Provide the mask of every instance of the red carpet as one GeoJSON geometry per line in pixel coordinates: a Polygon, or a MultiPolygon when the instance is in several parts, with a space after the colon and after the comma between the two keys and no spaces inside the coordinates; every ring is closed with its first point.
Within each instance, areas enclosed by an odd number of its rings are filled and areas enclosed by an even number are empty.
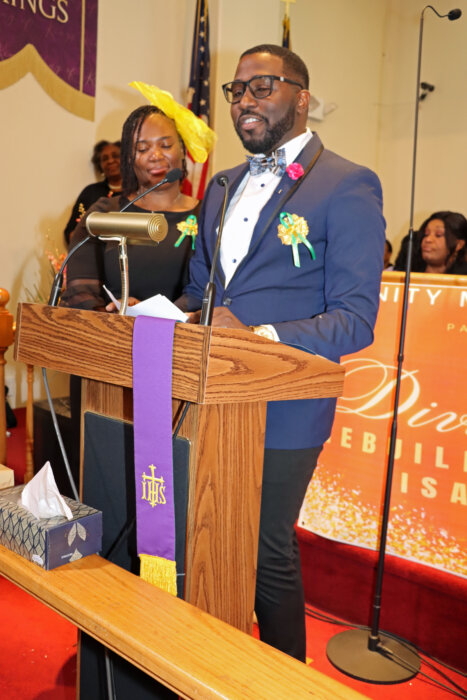
{"type": "MultiPolygon", "coordinates": [[[[455,668],[467,671],[467,581],[460,577],[423,565],[387,555],[385,561],[380,625],[382,629],[402,637],[455,668]]],[[[359,625],[371,625],[371,617],[377,556],[375,552],[324,539],[304,530],[298,529],[302,558],[302,567],[306,599],[314,606],[359,625]]]]}
{"type": "Polygon", "coordinates": [[[5,579],[0,578],[0,605],[3,633],[0,638],[0,697],[5,700],[73,700],[75,696],[76,674],[76,647],[77,633],[75,627],[55,613],[5,579]]]}
{"type": "MultiPolygon", "coordinates": [[[[3,632],[0,636],[0,700],[72,700],[75,696],[76,666],[76,628],[52,611],[4,579],[0,577],[0,612],[3,632]]],[[[467,681],[465,676],[443,668],[445,672],[463,691],[451,684],[426,664],[426,657],[422,656],[422,671],[452,689],[442,689],[420,674],[414,679],[401,684],[385,686],[355,681],[336,670],[326,658],[326,644],[329,639],[344,628],[307,616],[307,653],[313,668],[357,690],[368,697],[377,700],[436,700],[460,697],[467,698],[467,681]]],[[[353,622],[360,617],[368,617],[367,590],[358,590],[358,586],[372,585],[363,583],[362,573],[358,568],[363,562],[351,564],[340,550],[337,559],[332,557],[324,564],[318,551],[319,545],[329,551],[329,543],[314,543],[315,552],[313,571],[308,557],[304,567],[304,579],[307,593],[322,600],[321,609],[348,609],[352,600],[353,622]],[[345,591],[339,584],[343,568],[350,587],[345,591]]],[[[17,477],[24,472],[24,412],[18,411],[18,428],[10,430],[12,434],[8,441],[7,465],[18,471],[17,477]]],[[[415,610],[418,616],[427,603],[424,597],[418,605],[415,597],[411,597],[405,601],[401,600],[402,619],[410,608],[409,625],[415,610]]],[[[435,602],[442,599],[444,590],[440,587],[429,610],[425,610],[426,619],[447,614],[443,606],[435,602]]],[[[459,641],[459,656],[465,665],[467,658],[467,643],[459,641]]],[[[465,635],[465,607],[459,610],[465,635]]],[[[449,637],[449,624],[441,637],[445,640],[449,637]]],[[[302,548],[306,538],[302,537],[302,548]]],[[[443,669],[439,663],[436,668],[443,669]]]]}

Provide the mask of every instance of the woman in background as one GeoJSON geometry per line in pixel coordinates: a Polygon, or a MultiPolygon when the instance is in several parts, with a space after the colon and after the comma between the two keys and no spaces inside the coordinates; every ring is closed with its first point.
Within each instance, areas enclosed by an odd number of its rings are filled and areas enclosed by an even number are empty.
{"type": "MultiPolygon", "coordinates": [[[[140,194],[163,180],[169,171],[178,168],[186,175],[185,155],[187,147],[194,159],[202,162],[206,159],[215,137],[211,129],[190,111],[175,102],[169,93],[141,83],[133,83],[153,104],[140,107],[130,114],[123,127],[121,145],[122,192],[120,196],[98,200],[88,211],[112,212],[119,211],[140,194]]],[[[179,297],[187,280],[189,260],[194,247],[197,230],[196,220],[200,202],[181,192],[179,180],[148,193],[128,208],[129,212],[159,212],[165,215],[169,228],[166,238],[156,247],[152,242],[128,241],[129,294],[133,303],[160,293],[173,300],[179,297]]],[[[121,284],[117,242],[103,242],[94,238],[81,247],[70,259],[67,270],[67,288],[62,297],[62,305],[95,310],[114,310],[114,305],[110,304],[103,285],[118,299],[121,295],[121,284]]],[[[79,243],[87,234],[84,217],[78,224],[71,237],[71,246],[79,243]]]]}
{"type": "Polygon", "coordinates": [[[84,188],[79,195],[73,207],[70,218],[64,230],[64,234],[67,245],[69,245],[71,234],[79,221],[90,206],[96,202],[100,197],[110,197],[121,192],[120,153],[120,141],[112,142],[102,140],[95,144],[91,161],[97,173],[103,176],[103,180],[89,185],[84,188]]]}
{"type": "Polygon", "coordinates": [[[431,215],[422,225],[420,247],[424,267],[422,271],[437,274],[467,274],[467,265],[465,261],[465,247],[467,239],[467,220],[462,214],[451,212],[438,212],[431,215]]]}
{"type": "Polygon", "coordinates": [[[387,238],[385,241],[384,255],[383,264],[383,270],[392,271],[394,267],[391,262],[391,257],[393,250],[391,242],[387,238]]]}
{"type": "MultiPolygon", "coordinates": [[[[414,244],[411,270],[415,272],[424,272],[436,274],[452,274],[467,275],[467,264],[465,260],[465,256],[467,237],[467,220],[462,214],[449,211],[441,211],[434,213],[423,222],[419,230],[414,233],[414,244]]],[[[407,245],[407,236],[403,241],[395,265],[395,269],[405,271],[406,267],[407,245]]]]}

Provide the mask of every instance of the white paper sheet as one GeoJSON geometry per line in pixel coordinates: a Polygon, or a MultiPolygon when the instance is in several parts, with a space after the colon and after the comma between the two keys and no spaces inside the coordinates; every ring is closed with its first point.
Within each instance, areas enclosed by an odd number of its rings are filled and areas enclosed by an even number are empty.
{"type": "MultiPolygon", "coordinates": [[[[183,322],[187,322],[188,316],[183,312],[164,295],[158,294],[132,306],[128,306],[126,315],[135,317],[139,315],[143,315],[155,317],[172,319],[183,322]]],[[[120,303],[104,284],[103,287],[111,300],[113,301],[117,309],[120,310],[120,303]]]]}

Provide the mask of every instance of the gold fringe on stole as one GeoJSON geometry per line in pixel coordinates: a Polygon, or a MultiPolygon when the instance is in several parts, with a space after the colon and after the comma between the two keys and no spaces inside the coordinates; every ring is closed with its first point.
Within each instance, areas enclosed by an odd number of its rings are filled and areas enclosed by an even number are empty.
{"type": "Polygon", "coordinates": [[[176,596],[177,595],[176,574],[176,566],[175,562],[161,557],[150,555],[140,554],[140,577],[144,580],[176,596]]]}

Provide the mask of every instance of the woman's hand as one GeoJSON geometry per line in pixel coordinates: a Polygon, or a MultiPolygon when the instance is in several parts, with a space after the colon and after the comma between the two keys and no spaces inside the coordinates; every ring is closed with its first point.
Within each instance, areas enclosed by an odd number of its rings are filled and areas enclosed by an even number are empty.
{"type": "MultiPolygon", "coordinates": [[[[106,305],[105,309],[107,312],[114,313],[118,311],[118,310],[114,302],[110,302],[110,303],[106,305]]],[[[139,303],[139,300],[133,297],[129,297],[128,300],[128,306],[133,306],[139,303]]],[[[120,305],[121,303],[121,299],[119,299],[120,305]]]]}

